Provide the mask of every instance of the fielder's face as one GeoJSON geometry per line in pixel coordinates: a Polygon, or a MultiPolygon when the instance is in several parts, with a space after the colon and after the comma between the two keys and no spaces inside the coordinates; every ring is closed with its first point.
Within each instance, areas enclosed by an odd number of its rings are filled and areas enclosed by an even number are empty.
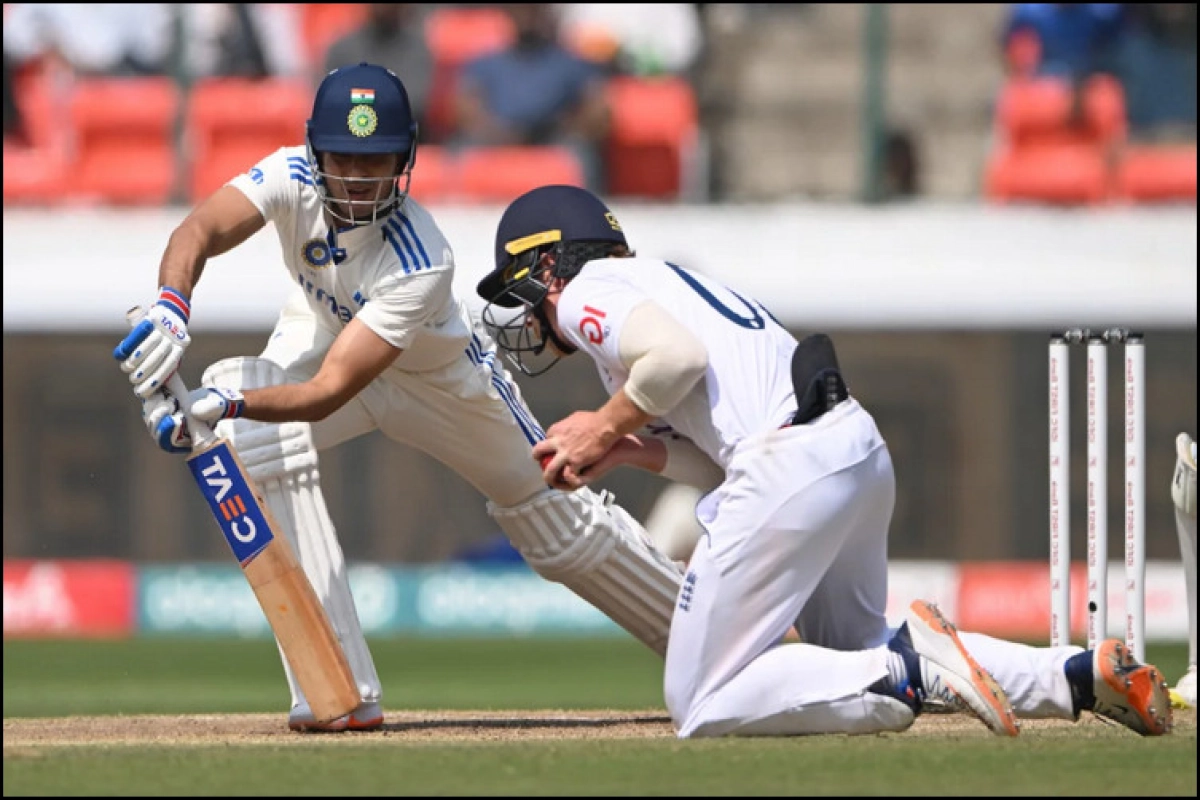
{"type": "Polygon", "coordinates": [[[376,154],[351,154],[325,153],[323,156],[326,188],[330,199],[336,206],[340,214],[357,222],[373,222],[376,207],[389,199],[400,167],[401,156],[392,153],[376,154]]]}

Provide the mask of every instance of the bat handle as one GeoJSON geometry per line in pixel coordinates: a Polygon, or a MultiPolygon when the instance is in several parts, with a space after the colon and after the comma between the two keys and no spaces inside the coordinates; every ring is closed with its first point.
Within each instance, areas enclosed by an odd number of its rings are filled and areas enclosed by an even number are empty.
{"type": "Polygon", "coordinates": [[[192,416],[185,406],[190,392],[177,370],[167,382],[167,389],[176,397],[185,416],[192,436],[194,450],[206,445],[217,438],[213,429],[206,423],[192,416]]]}
{"type": "MultiPolygon", "coordinates": [[[[206,445],[217,438],[213,429],[206,423],[193,417],[185,406],[190,392],[177,370],[168,380],[166,387],[177,399],[188,423],[192,438],[194,450],[206,445]]],[[[136,326],[145,313],[140,306],[135,306],[126,313],[127,321],[131,328],[136,326]]]]}

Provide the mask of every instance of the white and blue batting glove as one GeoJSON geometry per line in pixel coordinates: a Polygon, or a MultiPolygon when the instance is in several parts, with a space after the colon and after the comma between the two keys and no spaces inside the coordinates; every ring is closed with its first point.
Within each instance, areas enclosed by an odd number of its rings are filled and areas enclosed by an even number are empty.
{"type": "Polygon", "coordinates": [[[192,440],[183,414],[176,399],[167,392],[161,390],[153,393],[142,401],[142,417],[149,433],[159,447],[169,453],[189,453],[192,448],[192,440]]]}
{"type": "Polygon", "coordinates": [[[162,388],[179,367],[185,349],[191,342],[187,328],[191,306],[182,293],[169,287],[162,287],[157,301],[145,316],[119,344],[113,351],[114,358],[121,362],[121,370],[128,374],[136,395],[144,399],[162,388]]]}
{"type": "Polygon", "coordinates": [[[244,399],[242,393],[234,389],[219,387],[204,387],[190,391],[188,399],[189,414],[196,419],[210,425],[224,419],[233,419],[241,417],[244,412],[244,399]]]}

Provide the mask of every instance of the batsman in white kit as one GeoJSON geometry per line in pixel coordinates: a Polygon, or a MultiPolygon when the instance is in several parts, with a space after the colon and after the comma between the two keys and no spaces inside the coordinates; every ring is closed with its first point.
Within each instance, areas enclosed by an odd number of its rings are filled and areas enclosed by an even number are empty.
{"type": "Polygon", "coordinates": [[[1185,581],[1188,621],[1188,667],[1171,691],[1172,702],[1175,707],[1195,709],[1196,704],[1197,644],[1197,599],[1196,595],[1197,577],[1197,530],[1196,487],[1197,483],[1196,452],[1196,442],[1185,431],[1176,436],[1176,463],[1172,478],[1171,492],[1185,581]]]}
{"type": "Polygon", "coordinates": [[[1107,716],[1142,734],[1164,734],[1172,717],[1165,683],[1154,666],[1138,664],[1120,641],[1109,640],[1092,652],[1077,647],[1035,648],[956,630],[932,603],[916,600],[897,629],[887,623],[887,537],[896,495],[892,461],[873,418],[850,393],[829,338],[818,333],[799,342],[757,301],[695,271],[632,253],[619,222],[599,198],[581,188],[551,185],[528,192],[509,204],[497,227],[494,271],[479,282],[484,321],[518,370],[541,375],[563,356],[582,351],[594,360],[610,399],[596,411],[578,411],[551,426],[533,450],[548,483],[568,489],[586,485],[620,464],[637,467],[709,490],[695,510],[704,532],[692,552],[671,623],[663,693],[679,737],[901,732],[932,702],[973,713],[995,734],[1016,736],[1019,716],[1078,719],[1083,709],[1107,716]],[[793,624],[802,641],[784,639],[793,624]]]}
{"type": "Polygon", "coordinates": [[[328,723],[317,723],[284,659],[292,699],[289,726],[296,730],[373,730],[383,725],[380,681],[358,620],[338,539],[321,491],[318,453],[373,430],[422,450],[455,470],[486,497],[488,511],[535,572],[576,592],[657,653],[665,653],[672,610],[682,577],[679,566],[653,549],[642,527],[610,499],[587,489],[564,491],[548,487],[530,452],[544,434],[496,353],[494,342],[452,290],[453,250],[431,215],[407,194],[417,151],[417,129],[403,83],[386,68],[365,63],[330,71],[316,93],[305,146],[283,148],[235,178],[192,211],[171,236],[159,269],[159,302],[114,352],[142,401],[146,425],[161,448],[186,454],[191,444],[182,408],[209,423],[237,449],[313,585],[348,658],[363,701],[351,714],[328,723]],[[261,355],[221,360],[205,370],[202,387],[178,399],[164,389],[189,343],[190,298],[207,260],[241,243],[273,221],[293,290],[261,355]]]}

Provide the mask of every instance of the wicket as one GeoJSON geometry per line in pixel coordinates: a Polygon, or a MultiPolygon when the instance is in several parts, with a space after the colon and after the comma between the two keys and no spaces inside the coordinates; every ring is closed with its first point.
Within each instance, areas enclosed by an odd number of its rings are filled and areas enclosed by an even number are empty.
{"type": "Polygon", "coordinates": [[[1049,499],[1051,614],[1051,646],[1070,645],[1071,617],[1070,584],[1070,346],[1084,344],[1087,352],[1086,410],[1087,470],[1086,510],[1087,514],[1087,645],[1090,650],[1106,637],[1108,615],[1107,470],[1108,455],[1107,372],[1108,345],[1124,344],[1124,481],[1124,529],[1125,595],[1124,638],[1133,656],[1143,662],[1145,657],[1145,490],[1144,471],[1145,427],[1145,351],[1143,335],[1117,327],[1095,332],[1085,328],[1073,328],[1049,336],[1049,499]]]}

